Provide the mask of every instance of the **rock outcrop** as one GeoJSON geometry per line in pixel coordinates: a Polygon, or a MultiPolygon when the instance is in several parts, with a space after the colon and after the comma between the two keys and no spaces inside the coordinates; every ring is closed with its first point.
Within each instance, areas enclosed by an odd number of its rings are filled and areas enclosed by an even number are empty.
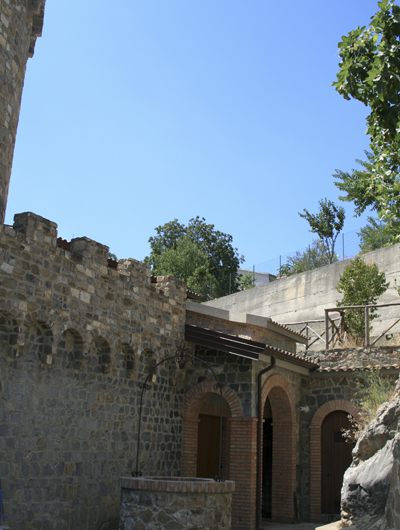
{"type": "Polygon", "coordinates": [[[399,476],[400,466],[400,379],[391,401],[382,405],[378,411],[375,419],[361,435],[353,451],[353,460],[352,464],[345,474],[342,490],[341,507],[342,523],[355,529],[364,530],[392,530],[400,528],[400,480],[399,476]]]}

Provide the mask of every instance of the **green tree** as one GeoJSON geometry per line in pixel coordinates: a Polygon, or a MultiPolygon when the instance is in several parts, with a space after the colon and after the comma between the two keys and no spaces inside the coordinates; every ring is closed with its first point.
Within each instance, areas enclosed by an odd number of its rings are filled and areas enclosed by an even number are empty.
{"type": "MultiPolygon", "coordinates": [[[[297,251],[295,255],[287,258],[287,263],[281,266],[279,270],[280,275],[290,276],[296,274],[309,270],[321,267],[329,264],[330,262],[329,250],[321,240],[315,239],[317,240],[313,240],[312,244],[306,251],[302,252],[297,251]]],[[[335,253],[331,262],[333,263],[339,261],[338,257],[335,253]]]]}
{"type": "Polygon", "coordinates": [[[400,7],[394,4],[394,0],[383,0],[377,3],[380,9],[371,19],[369,27],[358,27],[342,38],[338,45],[341,61],[337,81],[332,84],[345,99],[353,98],[369,106],[371,112],[367,118],[367,132],[370,136],[370,154],[365,172],[358,172],[343,180],[344,191],[357,198],[361,206],[370,205],[377,210],[379,217],[384,219],[390,224],[400,219],[400,187],[399,178],[400,154],[400,7]],[[365,199],[361,198],[364,189],[365,199]]]}
{"type": "Polygon", "coordinates": [[[244,274],[243,273],[239,274],[238,278],[238,282],[239,290],[244,291],[252,288],[255,287],[255,277],[253,273],[249,271],[244,274]]]}
{"type": "Polygon", "coordinates": [[[169,248],[155,257],[155,262],[153,272],[160,276],[172,276],[186,282],[189,289],[199,294],[206,295],[210,294],[210,285],[212,293],[217,290],[216,280],[212,275],[209,268],[209,262],[207,254],[201,250],[197,244],[190,240],[189,236],[184,236],[177,241],[175,248],[169,248]]]}
{"type": "Polygon", "coordinates": [[[360,216],[367,208],[371,208],[372,210],[379,211],[380,207],[379,192],[379,182],[373,179],[372,176],[374,169],[374,157],[372,153],[368,151],[364,151],[366,157],[365,161],[357,159],[355,160],[363,169],[352,169],[350,173],[336,169],[336,173],[332,176],[342,182],[334,182],[338,189],[347,194],[339,196],[340,200],[354,203],[356,217],[360,216]]]}
{"type": "MultiPolygon", "coordinates": [[[[378,299],[387,289],[389,285],[384,272],[380,272],[376,264],[367,264],[360,256],[356,256],[344,270],[340,277],[336,288],[339,293],[343,293],[342,300],[337,302],[337,307],[361,305],[375,305],[378,299]]],[[[354,339],[356,343],[362,343],[365,333],[365,314],[364,309],[352,309],[345,312],[345,323],[348,334],[354,339]]],[[[376,308],[371,308],[369,314],[370,322],[378,316],[376,308]]]]}
{"type": "Polygon", "coordinates": [[[151,253],[144,261],[152,267],[153,275],[172,275],[187,282],[191,289],[202,294],[210,294],[210,281],[213,297],[223,296],[239,290],[237,279],[239,266],[245,259],[238,254],[237,249],[232,246],[233,236],[221,232],[215,229],[214,225],[206,223],[205,219],[198,216],[189,220],[188,225],[180,224],[177,219],[155,228],[157,235],[149,238],[151,253]],[[174,252],[178,255],[173,257],[174,252]]]}
{"type": "Polygon", "coordinates": [[[310,214],[307,209],[303,209],[304,213],[299,213],[300,217],[305,218],[309,224],[312,232],[318,234],[318,235],[327,251],[326,253],[329,259],[329,263],[333,263],[335,254],[334,250],[336,241],[339,234],[343,227],[345,216],[345,212],[343,207],[336,206],[333,202],[325,198],[319,201],[319,214],[310,214]]]}
{"type": "Polygon", "coordinates": [[[386,223],[368,216],[366,226],[360,229],[361,230],[357,234],[360,238],[360,242],[359,246],[361,253],[365,253],[384,247],[390,246],[396,243],[396,238],[393,232],[393,226],[389,227],[386,223]]]}

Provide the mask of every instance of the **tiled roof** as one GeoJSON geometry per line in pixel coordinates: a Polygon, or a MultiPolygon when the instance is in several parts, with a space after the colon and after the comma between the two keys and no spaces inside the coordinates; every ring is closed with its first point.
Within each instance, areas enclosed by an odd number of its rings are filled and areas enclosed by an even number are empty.
{"type": "Polygon", "coordinates": [[[298,332],[287,326],[283,324],[277,322],[273,320],[270,322],[277,326],[303,338],[308,340],[308,337],[299,332],[298,332]]]}
{"type": "Polygon", "coordinates": [[[269,350],[264,353],[270,353],[277,358],[300,365],[304,366],[310,369],[315,369],[319,366],[318,362],[307,356],[300,353],[294,353],[283,350],[273,347],[266,345],[266,350],[269,350]]]}
{"type": "Polygon", "coordinates": [[[333,366],[335,367],[327,366],[320,366],[317,371],[326,373],[333,372],[354,372],[362,370],[370,370],[378,367],[381,370],[389,370],[391,369],[400,370],[400,364],[396,364],[384,365],[375,365],[361,366],[363,367],[357,366],[333,366]]]}

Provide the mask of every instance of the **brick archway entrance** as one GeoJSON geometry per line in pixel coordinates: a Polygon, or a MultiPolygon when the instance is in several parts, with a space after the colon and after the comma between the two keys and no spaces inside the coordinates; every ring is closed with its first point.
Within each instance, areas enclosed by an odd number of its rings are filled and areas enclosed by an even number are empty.
{"type": "MultiPolygon", "coordinates": [[[[244,418],[241,403],[235,393],[229,386],[225,386],[222,393],[223,397],[228,405],[230,410],[230,452],[229,478],[235,481],[235,490],[232,501],[232,529],[255,528],[256,484],[256,434],[257,420],[253,418],[244,418]]],[[[182,476],[196,476],[197,466],[199,415],[204,404],[212,394],[220,394],[214,388],[214,381],[203,381],[190,389],[185,396],[183,419],[182,462],[182,476]]]]}
{"type": "Polygon", "coordinates": [[[310,520],[313,522],[321,522],[321,502],[322,498],[321,491],[322,464],[321,445],[321,437],[322,425],[326,417],[333,412],[340,411],[346,412],[356,418],[360,411],[359,407],[348,401],[344,400],[332,400],[321,406],[317,411],[314,416],[310,426],[310,520]]]}
{"type": "Polygon", "coordinates": [[[268,397],[271,406],[273,431],[272,446],[272,484],[271,517],[273,521],[282,522],[294,522],[294,494],[296,487],[296,461],[295,454],[296,428],[294,400],[289,386],[286,380],[280,375],[273,375],[265,382],[262,392],[261,400],[263,411],[268,397]]]}

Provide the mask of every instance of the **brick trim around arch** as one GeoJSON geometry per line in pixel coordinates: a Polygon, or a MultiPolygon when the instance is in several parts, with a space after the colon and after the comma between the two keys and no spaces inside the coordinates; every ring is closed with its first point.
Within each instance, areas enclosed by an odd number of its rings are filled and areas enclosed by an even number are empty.
{"type": "Polygon", "coordinates": [[[263,387],[261,397],[261,403],[263,410],[268,397],[271,404],[273,420],[273,452],[272,475],[272,498],[271,508],[273,521],[290,523],[294,522],[294,515],[293,495],[296,490],[296,420],[294,399],[290,386],[283,376],[276,374],[268,378],[263,387]]]}
{"type": "Polygon", "coordinates": [[[322,423],[329,414],[336,411],[341,411],[346,412],[356,418],[360,411],[359,407],[348,401],[344,400],[332,400],[321,406],[315,413],[310,426],[310,520],[313,522],[321,522],[321,433],[322,423]]]}
{"type": "MultiPolygon", "coordinates": [[[[224,386],[222,393],[223,397],[229,405],[231,416],[228,420],[230,424],[230,474],[228,478],[236,482],[232,500],[232,529],[255,528],[256,476],[256,454],[257,418],[244,418],[242,405],[235,392],[228,386],[224,386]]],[[[182,459],[182,476],[196,476],[197,468],[198,436],[199,414],[202,405],[211,394],[220,394],[214,387],[215,382],[207,380],[196,385],[189,390],[185,396],[183,416],[182,459]]]]}
{"type": "MultiPolygon", "coordinates": [[[[204,403],[211,393],[219,395],[219,391],[214,388],[215,381],[206,380],[192,387],[186,394],[184,399],[183,422],[182,455],[182,476],[192,477],[196,476],[197,468],[198,419],[199,412],[203,403],[204,403]]],[[[242,404],[234,392],[229,386],[225,386],[222,391],[222,395],[228,404],[230,408],[232,418],[243,418],[242,404]]]]}

